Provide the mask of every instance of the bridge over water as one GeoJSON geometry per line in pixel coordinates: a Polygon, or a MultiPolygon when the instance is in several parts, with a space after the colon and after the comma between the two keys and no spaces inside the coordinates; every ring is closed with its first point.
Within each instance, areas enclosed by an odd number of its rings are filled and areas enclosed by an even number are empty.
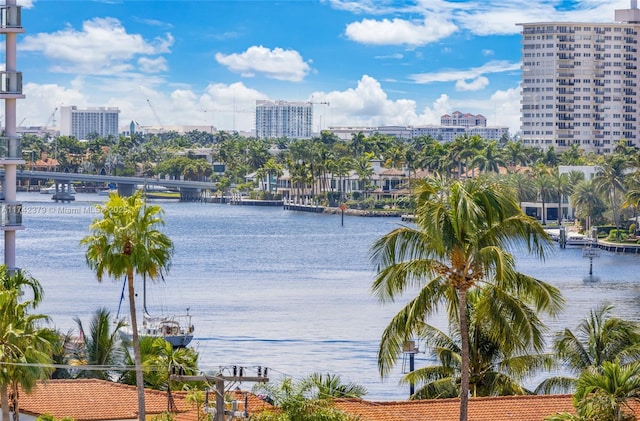
{"type": "MultiPolygon", "coordinates": [[[[119,195],[126,196],[132,195],[138,187],[142,185],[148,186],[161,186],[180,190],[180,200],[185,201],[192,201],[200,199],[203,191],[212,191],[216,190],[216,183],[211,182],[195,181],[172,180],[157,178],[114,176],[61,172],[17,170],[17,178],[23,180],[29,179],[48,180],[53,180],[55,184],[60,185],[70,184],[74,181],[89,183],[116,184],[119,195]]],[[[4,170],[0,170],[0,176],[4,178],[4,170]]]]}

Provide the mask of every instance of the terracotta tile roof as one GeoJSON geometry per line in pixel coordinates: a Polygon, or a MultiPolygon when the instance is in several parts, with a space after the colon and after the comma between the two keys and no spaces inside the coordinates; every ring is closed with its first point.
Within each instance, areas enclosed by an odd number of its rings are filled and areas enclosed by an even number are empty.
{"type": "MultiPolygon", "coordinates": [[[[56,418],[71,417],[79,421],[88,420],[137,419],[137,393],[135,387],[97,379],[84,379],[82,380],[51,380],[45,383],[40,383],[28,394],[21,392],[19,401],[21,412],[34,415],[49,414],[56,418]]],[[[145,406],[148,414],[157,414],[167,410],[167,393],[148,389],[145,392],[145,406]]],[[[190,409],[186,403],[183,394],[174,399],[178,411],[184,411],[190,409]]]]}
{"type": "MultiPolygon", "coordinates": [[[[39,383],[29,395],[21,391],[19,400],[21,413],[37,416],[44,414],[49,414],[56,418],[71,417],[78,421],[117,420],[137,419],[137,392],[135,387],[97,379],[80,379],[78,380],[50,380],[45,383],[39,383]]],[[[186,402],[186,392],[178,391],[172,393],[175,407],[178,412],[176,416],[176,421],[198,421],[197,409],[193,405],[186,402]]],[[[167,391],[161,391],[145,389],[145,407],[148,415],[153,415],[161,413],[167,410],[167,391]]],[[[274,407],[250,393],[247,395],[250,414],[274,407]]],[[[240,402],[240,410],[244,410],[244,392],[234,391],[234,398],[240,402]]]]}
{"type": "Polygon", "coordinates": [[[391,168],[381,172],[379,175],[384,176],[405,176],[405,174],[402,170],[393,168],[391,168]]]}
{"type": "MultiPolygon", "coordinates": [[[[545,417],[560,412],[574,412],[571,395],[532,395],[530,396],[515,396],[474,398],[470,399],[468,417],[469,421],[542,421],[545,417]]],[[[459,399],[422,400],[410,401],[382,402],[374,402],[351,399],[336,401],[337,407],[350,415],[359,416],[361,421],[454,421],[459,419],[459,399]]]]}

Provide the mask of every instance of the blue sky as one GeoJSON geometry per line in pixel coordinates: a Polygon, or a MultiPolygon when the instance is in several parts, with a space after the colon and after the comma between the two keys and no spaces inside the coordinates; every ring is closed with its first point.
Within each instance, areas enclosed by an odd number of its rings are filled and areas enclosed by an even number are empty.
{"type": "Polygon", "coordinates": [[[143,125],[204,125],[226,130],[252,130],[256,99],[314,101],[315,129],[339,126],[412,125],[439,124],[440,115],[457,111],[485,114],[489,125],[508,126],[513,134],[519,129],[521,40],[519,23],[559,21],[612,22],[615,9],[629,8],[630,0],[543,1],[539,0],[422,0],[410,2],[378,0],[185,1],[144,0],[130,1],[106,0],[102,1],[18,0],[23,6],[22,24],[26,31],[18,40],[18,70],[22,71],[26,99],[18,101],[18,121],[26,125],[45,125],[56,107],[74,105],[80,107],[105,106],[120,107],[121,124],[134,120],[143,125]]]}

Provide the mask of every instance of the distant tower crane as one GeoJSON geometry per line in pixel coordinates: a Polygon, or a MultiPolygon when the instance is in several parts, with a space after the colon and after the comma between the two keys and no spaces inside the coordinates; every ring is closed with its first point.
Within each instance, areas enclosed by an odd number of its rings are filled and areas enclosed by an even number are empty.
{"type": "Polygon", "coordinates": [[[154,107],[152,105],[149,98],[144,94],[144,91],[143,91],[141,86],[139,86],[140,91],[142,92],[148,105],[152,112],[160,127],[161,129],[162,125],[162,122],[154,107]]]}
{"type": "Polygon", "coordinates": [[[55,126],[55,119],[54,119],[56,111],[58,110],[58,107],[55,107],[53,111],[50,115],[44,127],[49,127],[49,125],[52,121],[54,126],[55,126]]]}
{"type": "MultiPolygon", "coordinates": [[[[330,104],[328,101],[314,102],[312,97],[310,101],[306,102],[309,104],[314,105],[325,105],[329,108],[330,104]]],[[[322,131],[322,116],[320,116],[319,119],[319,131],[322,131]]]]}

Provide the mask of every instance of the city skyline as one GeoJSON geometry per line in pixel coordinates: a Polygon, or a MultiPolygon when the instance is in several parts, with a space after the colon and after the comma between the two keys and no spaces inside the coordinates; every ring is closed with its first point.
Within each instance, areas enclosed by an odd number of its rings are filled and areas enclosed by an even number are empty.
{"type": "Polygon", "coordinates": [[[18,37],[18,70],[23,71],[25,99],[18,106],[18,123],[27,126],[53,125],[61,106],[96,107],[119,107],[121,124],[134,120],[143,126],[164,125],[202,125],[224,130],[253,130],[256,100],[312,101],[314,105],[314,131],[331,126],[438,125],[442,114],[458,111],[485,115],[489,126],[508,126],[513,135],[520,129],[521,29],[517,23],[538,22],[613,22],[614,10],[628,8],[630,0],[584,1],[459,1],[419,1],[415,2],[326,0],[320,1],[54,1],[18,1],[24,7],[22,23],[27,32],[18,37]]]}

